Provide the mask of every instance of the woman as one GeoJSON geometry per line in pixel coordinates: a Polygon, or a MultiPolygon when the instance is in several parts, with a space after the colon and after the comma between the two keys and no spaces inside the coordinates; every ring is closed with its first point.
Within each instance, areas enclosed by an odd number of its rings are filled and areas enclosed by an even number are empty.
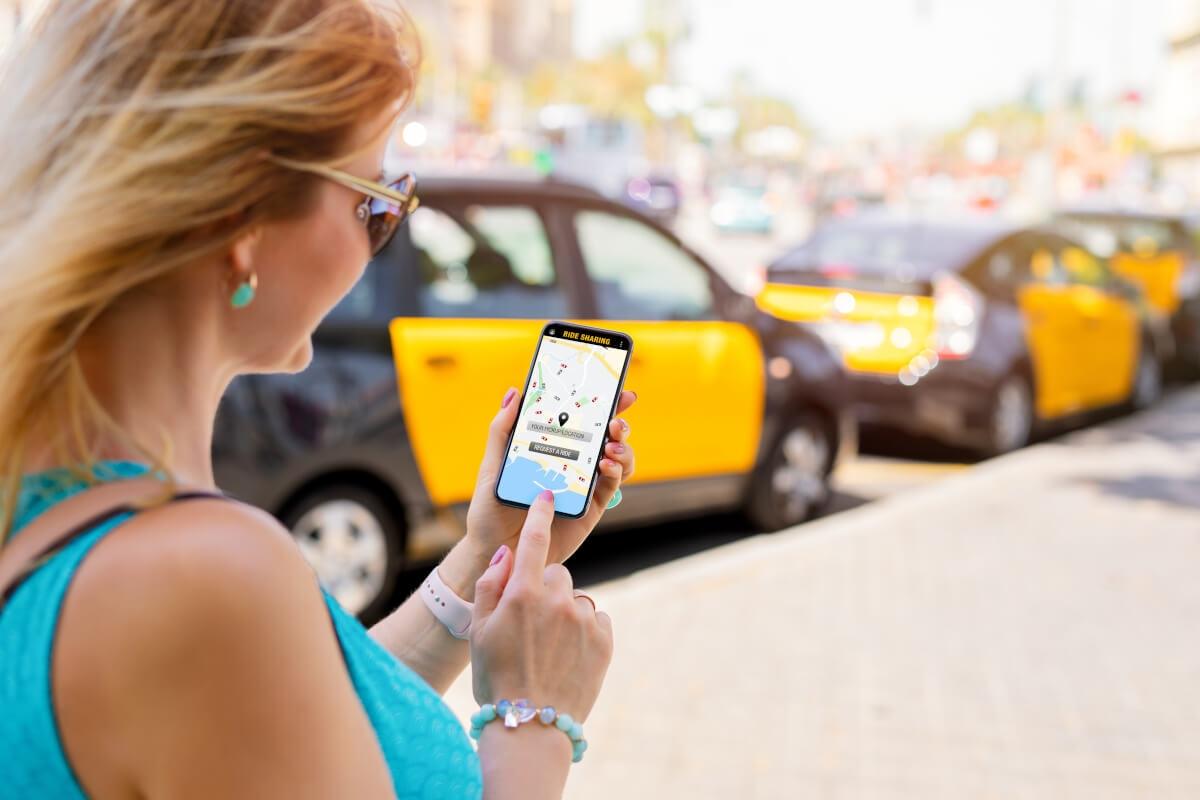
{"type": "Polygon", "coordinates": [[[493,421],[465,536],[437,569],[448,588],[474,604],[469,641],[457,639],[415,595],[368,633],[322,590],[288,534],[272,517],[215,494],[209,450],[217,402],[231,379],[244,372],[301,371],[311,358],[310,335],[410,209],[411,183],[375,184],[393,122],[414,91],[415,53],[402,12],[375,0],[52,0],[10,52],[0,83],[0,426],[3,521],[0,560],[0,798],[555,797],[561,794],[573,752],[571,740],[553,725],[483,726],[477,752],[439,696],[472,659],[476,697],[482,704],[519,696],[586,720],[611,657],[611,622],[573,588],[563,561],[579,546],[634,465],[624,422],[615,419],[593,506],[583,520],[554,522],[551,504],[541,498],[528,515],[496,504],[491,492],[518,405],[509,391],[493,421]],[[38,558],[70,532],[66,546],[38,558]]]}

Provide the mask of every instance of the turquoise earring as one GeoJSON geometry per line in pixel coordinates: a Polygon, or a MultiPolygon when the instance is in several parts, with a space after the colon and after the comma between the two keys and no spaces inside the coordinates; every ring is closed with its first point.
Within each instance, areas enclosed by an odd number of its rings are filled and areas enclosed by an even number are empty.
{"type": "Polygon", "coordinates": [[[238,285],[231,298],[231,306],[235,309],[240,309],[249,305],[254,299],[257,287],[257,274],[252,272],[243,282],[238,285]]]}

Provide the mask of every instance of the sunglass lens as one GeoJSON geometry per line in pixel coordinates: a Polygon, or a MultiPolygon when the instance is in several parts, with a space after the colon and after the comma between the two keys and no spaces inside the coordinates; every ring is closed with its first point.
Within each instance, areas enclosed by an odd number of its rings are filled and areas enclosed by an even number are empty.
{"type": "Polygon", "coordinates": [[[401,205],[376,199],[370,200],[370,215],[366,225],[373,254],[377,254],[389,244],[399,226],[418,205],[415,195],[415,178],[407,175],[388,185],[390,189],[410,199],[401,205]]]}

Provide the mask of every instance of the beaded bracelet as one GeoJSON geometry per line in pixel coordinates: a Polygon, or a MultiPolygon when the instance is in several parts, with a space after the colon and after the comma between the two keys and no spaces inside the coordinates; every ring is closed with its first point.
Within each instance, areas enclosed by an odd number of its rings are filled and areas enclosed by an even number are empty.
{"type": "Polygon", "coordinates": [[[471,716],[470,736],[478,741],[485,725],[498,717],[503,717],[505,728],[515,728],[536,718],[545,726],[553,725],[567,734],[572,743],[573,751],[572,763],[581,761],[588,744],[583,735],[582,726],[568,714],[558,712],[552,707],[534,708],[526,698],[513,701],[503,699],[494,704],[485,704],[471,716]]]}

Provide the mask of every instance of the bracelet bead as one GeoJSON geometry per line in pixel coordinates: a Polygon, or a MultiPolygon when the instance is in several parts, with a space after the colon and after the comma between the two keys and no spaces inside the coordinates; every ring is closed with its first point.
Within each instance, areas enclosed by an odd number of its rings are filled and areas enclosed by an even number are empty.
{"type": "Polygon", "coordinates": [[[557,712],[553,707],[534,708],[528,700],[520,699],[513,701],[502,699],[493,704],[484,704],[471,717],[470,737],[478,741],[486,724],[499,718],[504,720],[505,727],[513,728],[536,719],[547,727],[552,724],[567,735],[572,745],[572,763],[578,763],[589,745],[583,737],[583,728],[569,714],[557,712]]]}

